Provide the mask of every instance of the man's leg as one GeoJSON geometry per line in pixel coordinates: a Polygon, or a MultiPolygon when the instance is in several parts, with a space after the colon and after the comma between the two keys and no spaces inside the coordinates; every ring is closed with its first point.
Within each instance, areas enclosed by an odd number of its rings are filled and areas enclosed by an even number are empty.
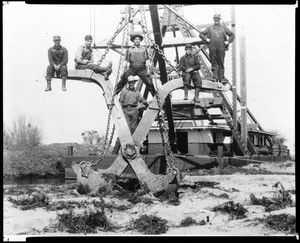
{"type": "Polygon", "coordinates": [[[54,66],[50,65],[47,66],[46,76],[47,86],[45,90],[45,91],[49,91],[53,90],[51,88],[51,79],[54,75],[54,70],[55,72],[54,66]]]}
{"type": "Polygon", "coordinates": [[[152,81],[150,77],[147,75],[147,71],[146,69],[141,71],[140,72],[139,70],[137,74],[146,86],[153,97],[154,97],[156,92],[152,81]]]}
{"type": "Polygon", "coordinates": [[[224,66],[225,54],[225,50],[218,50],[218,64],[219,68],[218,72],[219,76],[221,82],[225,82],[226,80],[224,76],[224,71],[225,73],[224,66]]]}
{"type": "Polygon", "coordinates": [[[191,74],[185,73],[183,75],[183,83],[184,87],[183,85],[184,95],[184,100],[187,100],[188,98],[188,92],[190,88],[191,78],[191,74]]]}
{"type": "Polygon", "coordinates": [[[96,64],[87,64],[87,68],[92,70],[96,73],[103,74],[105,78],[105,80],[108,80],[108,76],[110,75],[112,71],[111,66],[112,68],[112,64],[110,61],[109,64],[107,67],[102,67],[96,64]]]}
{"type": "Polygon", "coordinates": [[[124,107],[122,108],[123,110],[124,116],[126,121],[129,128],[130,130],[130,118],[131,114],[130,116],[130,111],[128,107],[124,107]]]}
{"type": "Polygon", "coordinates": [[[199,72],[195,72],[192,74],[192,78],[195,89],[194,100],[193,98],[194,102],[199,102],[199,93],[201,89],[202,88],[200,88],[202,84],[202,80],[200,75],[199,72]]]}
{"type": "Polygon", "coordinates": [[[132,112],[131,118],[131,122],[130,126],[131,134],[133,134],[136,129],[137,125],[138,127],[139,116],[139,112],[137,108],[131,108],[133,109],[132,112]]]}
{"type": "Polygon", "coordinates": [[[217,81],[219,77],[218,76],[218,70],[217,55],[216,50],[209,50],[209,54],[211,63],[211,68],[213,75],[213,81],[217,81]]]}
{"type": "Polygon", "coordinates": [[[66,91],[66,87],[67,73],[67,65],[63,65],[59,68],[61,69],[59,70],[61,75],[62,81],[62,91],[66,91]]]}

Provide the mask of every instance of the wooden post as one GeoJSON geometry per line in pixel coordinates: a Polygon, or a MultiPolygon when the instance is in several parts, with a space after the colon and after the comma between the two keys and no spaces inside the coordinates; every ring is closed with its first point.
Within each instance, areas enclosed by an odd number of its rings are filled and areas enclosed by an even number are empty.
{"type": "Polygon", "coordinates": [[[246,145],[247,145],[247,101],[246,82],[246,63],[245,36],[241,36],[240,39],[240,77],[241,83],[240,87],[241,97],[241,136],[246,145]]]}
{"type": "MultiPolygon", "coordinates": [[[[233,105],[233,121],[235,126],[237,127],[237,93],[236,74],[236,40],[234,40],[232,43],[232,89],[233,95],[232,93],[233,105]]],[[[231,23],[232,31],[234,34],[236,36],[236,30],[235,26],[236,22],[235,15],[235,7],[233,6],[231,6],[231,19],[232,25],[231,23]]],[[[237,38],[235,36],[235,39],[237,38]]]]}
{"type": "Polygon", "coordinates": [[[73,146],[68,146],[68,156],[73,156],[73,146]]]}
{"type": "Polygon", "coordinates": [[[218,146],[218,153],[219,167],[222,169],[224,169],[223,158],[223,146],[218,146]]]}

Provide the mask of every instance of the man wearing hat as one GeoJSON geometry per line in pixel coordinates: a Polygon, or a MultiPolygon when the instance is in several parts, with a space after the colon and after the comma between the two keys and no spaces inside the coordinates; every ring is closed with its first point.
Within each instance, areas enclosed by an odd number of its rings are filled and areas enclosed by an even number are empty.
{"type": "Polygon", "coordinates": [[[135,84],[139,79],[139,77],[137,76],[130,75],[128,78],[128,82],[120,94],[120,96],[119,101],[122,107],[124,115],[126,119],[128,125],[131,132],[131,134],[133,134],[138,124],[139,120],[139,115],[138,106],[139,102],[143,103],[146,109],[149,105],[146,99],[142,96],[140,92],[135,89],[135,84]]]}
{"type": "Polygon", "coordinates": [[[47,86],[45,90],[46,91],[51,91],[51,80],[54,76],[55,71],[57,75],[57,77],[62,77],[62,91],[66,91],[67,68],[68,58],[68,52],[66,48],[60,45],[61,39],[60,35],[55,35],[53,38],[54,46],[49,48],[48,51],[48,56],[49,64],[47,68],[46,75],[47,86]]]}
{"type": "Polygon", "coordinates": [[[188,92],[191,87],[191,80],[193,80],[194,88],[195,86],[195,91],[194,102],[199,102],[199,94],[202,82],[201,76],[200,75],[198,71],[200,68],[200,64],[199,60],[197,56],[192,54],[192,45],[190,44],[186,44],[185,49],[186,54],[180,58],[179,66],[178,69],[182,71],[183,80],[184,88],[183,86],[184,94],[184,100],[188,100],[188,92]]]}
{"type": "Polygon", "coordinates": [[[214,25],[209,27],[200,33],[199,36],[201,39],[207,41],[209,44],[209,54],[211,63],[211,67],[213,74],[213,81],[220,81],[226,83],[227,81],[224,76],[224,71],[225,73],[224,66],[225,52],[228,48],[229,44],[232,43],[235,37],[234,33],[226,26],[220,24],[221,15],[216,13],[213,17],[214,25]],[[229,37],[227,41],[227,36],[229,37]]]}
{"type": "Polygon", "coordinates": [[[134,43],[133,46],[128,49],[126,55],[125,60],[129,63],[129,67],[126,71],[122,76],[116,87],[116,93],[118,94],[126,84],[127,80],[130,75],[137,75],[143,82],[149,90],[153,97],[155,94],[155,89],[153,85],[152,81],[148,74],[149,66],[149,56],[146,47],[140,45],[140,43],[143,39],[143,36],[137,33],[136,33],[131,36],[130,40],[134,43]],[[147,67],[146,65],[147,62],[147,67]]]}
{"type": "Polygon", "coordinates": [[[110,61],[107,67],[101,67],[100,65],[94,64],[93,51],[91,48],[91,45],[93,41],[93,37],[90,35],[86,35],[85,38],[85,44],[79,47],[76,52],[75,60],[75,69],[90,69],[94,71],[96,73],[100,73],[104,75],[106,81],[108,78],[112,71],[112,64],[110,61]]]}

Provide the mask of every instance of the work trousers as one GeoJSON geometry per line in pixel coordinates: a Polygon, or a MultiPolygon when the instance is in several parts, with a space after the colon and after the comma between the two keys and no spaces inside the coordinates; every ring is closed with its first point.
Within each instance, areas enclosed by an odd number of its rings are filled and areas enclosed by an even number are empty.
{"type": "Polygon", "coordinates": [[[140,77],[140,78],[149,90],[153,97],[155,94],[155,89],[152,82],[151,78],[147,75],[147,70],[146,68],[141,70],[129,68],[122,76],[116,87],[116,93],[118,94],[123,88],[127,83],[128,77],[131,75],[135,76],[136,75],[140,77]]]}
{"type": "Polygon", "coordinates": [[[191,87],[191,81],[193,81],[194,87],[198,87],[200,88],[202,84],[202,80],[200,75],[198,71],[193,71],[189,73],[183,73],[183,81],[184,89],[190,89],[191,87]]]}
{"type": "Polygon", "coordinates": [[[133,134],[138,124],[139,118],[139,112],[137,108],[137,106],[132,106],[128,105],[128,106],[123,107],[123,112],[129,128],[131,133],[132,134],[133,134]]]}
{"type": "Polygon", "coordinates": [[[96,73],[102,73],[107,71],[109,69],[106,67],[102,67],[96,64],[92,64],[88,63],[90,64],[78,64],[80,65],[76,66],[76,69],[90,69],[94,71],[96,73]]]}
{"type": "Polygon", "coordinates": [[[67,65],[61,65],[59,69],[59,70],[56,71],[53,65],[48,65],[47,67],[46,76],[46,80],[50,81],[52,77],[53,78],[54,77],[54,73],[56,72],[56,76],[59,77],[67,77],[67,65]]]}
{"type": "Polygon", "coordinates": [[[211,67],[213,74],[213,78],[218,79],[224,79],[224,72],[225,72],[224,68],[225,50],[222,50],[219,49],[215,50],[209,50],[209,54],[211,62],[211,67]]]}

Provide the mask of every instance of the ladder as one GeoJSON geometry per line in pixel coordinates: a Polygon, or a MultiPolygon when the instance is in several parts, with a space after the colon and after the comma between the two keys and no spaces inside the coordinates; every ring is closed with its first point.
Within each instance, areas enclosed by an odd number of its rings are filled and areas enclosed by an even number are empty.
{"type": "MultiPolygon", "coordinates": [[[[226,96],[220,91],[214,91],[212,93],[214,97],[219,97],[220,95],[223,99],[224,104],[222,109],[221,110],[223,114],[227,124],[231,130],[232,133],[235,140],[243,155],[250,155],[252,153],[256,153],[256,151],[253,145],[249,139],[248,137],[248,144],[245,143],[242,138],[241,135],[232,118],[230,112],[232,113],[232,109],[228,101],[226,96]],[[248,145],[251,149],[251,153],[248,149],[248,145]]],[[[171,17],[172,21],[172,26],[176,22],[179,29],[183,37],[196,37],[196,35],[186,27],[186,23],[181,19],[177,16],[176,15],[175,21],[171,17]]],[[[200,53],[205,51],[201,50],[197,52],[201,66],[200,70],[204,75],[207,78],[212,78],[212,74],[210,69],[207,66],[203,58],[200,53]]],[[[165,9],[166,12],[171,11],[166,9],[165,9]]],[[[195,48],[199,50],[199,47],[195,48]]],[[[175,14],[171,14],[169,15],[173,15],[175,14]]],[[[164,21],[164,25],[166,24],[164,21]]]]}

